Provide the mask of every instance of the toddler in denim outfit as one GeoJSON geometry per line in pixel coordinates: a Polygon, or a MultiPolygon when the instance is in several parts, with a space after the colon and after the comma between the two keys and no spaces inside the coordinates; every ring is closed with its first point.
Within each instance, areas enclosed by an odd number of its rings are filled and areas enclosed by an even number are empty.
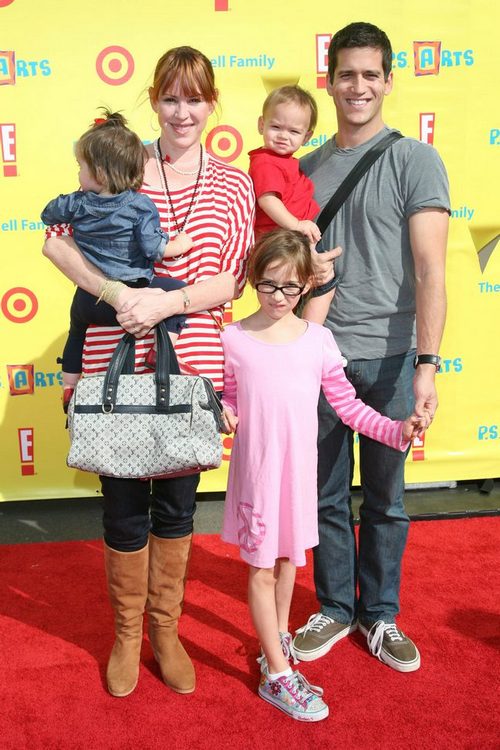
{"type": "MultiPolygon", "coordinates": [[[[119,280],[131,287],[151,286],[170,291],[185,286],[184,282],[164,277],[154,277],[153,265],[164,258],[182,255],[192,247],[192,241],[186,233],[182,232],[172,239],[161,230],[158,210],[149,197],[137,192],[143,181],[144,159],[144,147],[138,136],[126,127],[126,121],[121,114],[104,110],[104,117],[96,120],[93,126],[85,132],[76,144],[75,153],[80,169],[79,173],[80,191],[60,196],[49,202],[40,216],[46,225],[71,223],[75,240],[82,253],[110,279],[119,280]]],[[[63,405],[66,409],[75,386],[81,374],[83,345],[88,325],[118,325],[113,307],[78,287],[72,303],[70,328],[62,359],[63,377],[63,405]]],[[[185,316],[177,315],[166,320],[171,337],[174,341],[185,322],[185,316]]]]}

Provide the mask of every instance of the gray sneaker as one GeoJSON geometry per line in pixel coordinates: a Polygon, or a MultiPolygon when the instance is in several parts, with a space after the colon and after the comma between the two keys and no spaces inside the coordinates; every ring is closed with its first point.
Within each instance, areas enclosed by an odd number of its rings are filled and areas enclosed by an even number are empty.
{"type": "Polygon", "coordinates": [[[360,630],[367,638],[367,642],[370,652],[382,662],[400,672],[410,672],[418,670],[420,666],[420,654],[414,643],[398,628],[394,622],[389,623],[379,620],[370,628],[366,627],[359,622],[358,625],[360,630]]]}
{"type": "Polygon", "coordinates": [[[318,613],[311,616],[306,625],[296,630],[296,634],[293,642],[293,647],[295,654],[300,661],[311,661],[321,657],[328,653],[334,644],[356,630],[357,626],[356,622],[348,624],[338,622],[328,616],[321,613],[318,613]]]}

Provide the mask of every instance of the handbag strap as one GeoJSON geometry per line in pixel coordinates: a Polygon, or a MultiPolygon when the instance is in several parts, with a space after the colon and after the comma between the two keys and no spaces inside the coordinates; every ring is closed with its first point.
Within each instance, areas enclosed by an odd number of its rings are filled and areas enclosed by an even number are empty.
{"type": "Polygon", "coordinates": [[[342,205],[346,200],[362,177],[389,146],[396,141],[403,137],[402,133],[392,131],[385,136],[363,155],[340,185],[334,194],[324,207],[316,221],[318,227],[323,234],[342,205]]]}
{"type": "MultiPolygon", "coordinates": [[[[158,409],[168,410],[170,401],[170,374],[179,374],[180,370],[170,337],[164,321],[161,321],[155,328],[157,336],[156,379],[156,405],[158,409]]],[[[126,333],[119,342],[114,351],[107,369],[103,386],[103,411],[112,411],[116,400],[119,377],[123,372],[126,361],[135,344],[135,339],[132,334],[126,333]]]]}

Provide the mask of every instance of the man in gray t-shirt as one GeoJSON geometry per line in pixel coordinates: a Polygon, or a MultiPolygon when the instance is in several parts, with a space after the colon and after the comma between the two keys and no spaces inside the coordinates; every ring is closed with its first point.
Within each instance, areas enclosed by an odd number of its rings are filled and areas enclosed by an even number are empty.
{"type": "MultiPolygon", "coordinates": [[[[340,278],[325,323],[332,332],[347,362],[346,373],[360,399],[393,419],[405,419],[414,408],[417,414],[432,420],[438,404],[434,378],[440,362],[438,354],[446,315],[445,260],[449,212],[447,173],[436,151],[430,146],[405,137],[389,147],[361,179],[322,237],[323,248],[340,245],[344,251],[336,263],[336,273],[340,278]]],[[[410,522],[403,505],[405,455],[359,435],[360,467],[363,501],[360,511],[359,553],[355,543],[349,494],[352,475],[352,434],[322,397],[319,409],[318,477],[319,493],[319,544],[314,550],[315,589],[322,608],[297,634],[293,643],[298,657],[308,662],[327,653],[336,642],[357,628],[367,636],[368,649],[384,663],[401,672],[415,671],[421,665],[418,649],[394,622],[398,612],[401,564],[410,522]]],[[[336,107],[338,130],[333,139],[300,161],[302,169],[315,183],[315,198],[322,208],[361,157],[390,131],[382,120],[383,99],[392,89],[392,48],[385,33],[369,23],[353,23],[335,34],[330,44],[327,89],[336,107]]]]}

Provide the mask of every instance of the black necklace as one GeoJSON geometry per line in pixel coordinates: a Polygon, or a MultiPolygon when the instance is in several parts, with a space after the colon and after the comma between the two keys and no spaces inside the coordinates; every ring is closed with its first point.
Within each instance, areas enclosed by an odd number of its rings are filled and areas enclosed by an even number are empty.
{"type": "Polygon", "coordinates": [[[199,167],[193,191],[189,205],[181,226],[179,226],[178,220],[174,208],[168,185],[168,182],[164,166],[164,160],[161,152],[160,139],[157,139],[157,146],[161,168],[161,175],[163,179],[165,191],[167,196],[172,216],[177,233],[181,233],[186,225],[188,219],[197,193],[203,166],[203,150],[200,143],[200,158],[199,167]]]}

